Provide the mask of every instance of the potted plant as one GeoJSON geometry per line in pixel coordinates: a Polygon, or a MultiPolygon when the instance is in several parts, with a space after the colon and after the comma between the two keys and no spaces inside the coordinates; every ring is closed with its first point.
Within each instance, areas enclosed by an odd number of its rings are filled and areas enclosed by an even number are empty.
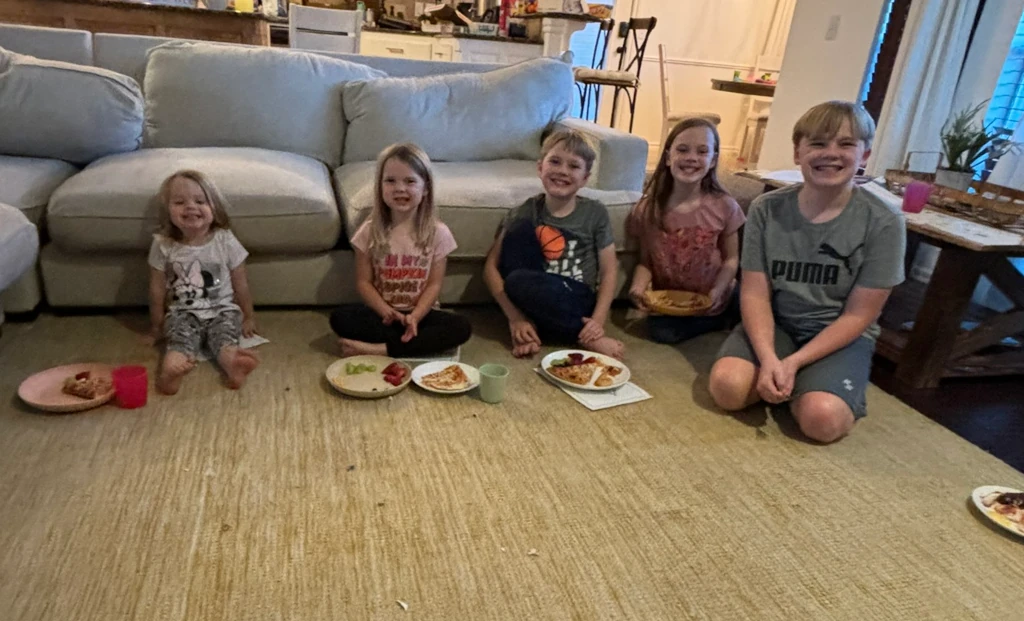
{"type": "Polygon", "coordinates": [[[945,168],[939,168],[936,173],[936,183],[963,191],[968,190],[978,168],[989,158],[997,158],[1016,146],[1013,142],[1005,138],[1002,131],[994,128],[991,123],[987,127],[975,120],[987,101],[973,107],[965,109],[957,113],[946,122],[941,131],[942,152],[947,164],[945,168]]]}

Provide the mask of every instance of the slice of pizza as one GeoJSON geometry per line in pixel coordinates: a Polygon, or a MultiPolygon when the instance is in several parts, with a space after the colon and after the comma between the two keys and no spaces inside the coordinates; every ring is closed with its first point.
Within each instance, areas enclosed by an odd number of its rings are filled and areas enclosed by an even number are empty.
{"type": "Polygon", "coordinates": [[[558,378],[573,384],[580,385],[585,385],[589,384],[595,372],[600,367],[596,362],[576,365],[560,367],[552,366],[547,369],[549,373],[558,378]]]}
{"type": "Polygon", "coordinates": [[[611,386],[615,381],[615,377],[621,374],[622,368],[611,365],[602,365],[603,367],[601,374],[595,382],[595,386],[600,387],[604,387],[611,386]]]}
{"type": "Polygon", "coordinates": [[[451,391],[465,389],[469,384],[469,379],[463,370],[459,365],[453,364],[437,372],[426,375],[421,378],[421,382],[425,385],[436,390],[451,391]]]}
{"type": "Polygon", "coordinates": [[[111,390],[112,386],[111,382],[108,378],[100,377],[94,377],[90,372],[86,371],[66,378],[63,383],[62,392],[74,396],[85,399],[94,399],[99,396],[106,394],[111,390]]]}

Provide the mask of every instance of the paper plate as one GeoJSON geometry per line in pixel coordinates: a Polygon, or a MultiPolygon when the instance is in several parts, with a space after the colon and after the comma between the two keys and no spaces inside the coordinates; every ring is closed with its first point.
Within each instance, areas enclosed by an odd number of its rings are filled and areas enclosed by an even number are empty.
{"type": "Polygon", "coordinates": [[[620,361],[599,353],[582,350],[560,350],[547,355],[541,360],[541,369],[545,376],[557,383],[576,390],[601,391],[615,389],[629,382],[631,377],[630,369],[620,361]],[[601,364],[620,368],[621,372],[613,378],[612,384],[607,386],[596,386],[595,383],[600,376],[601,372],[594,372],[587,385],[576,384],[560,378],[551,373],[549,369],[554,361],[567,357],[572,353],[582,354],[585,359],[592,357],[596,358],[601,364]]]}
{"type": "Polygon", "coordinates": [[[412,372],[408,365],[395,359],[385,356],[360,355],[339,359],[330,365],[326,371],[327,381],[337,390],[344,395],[360,398],[383,398],[399,393],[410,384],[412,372]],[[396,362],[403,366],[407,372],[403,381],[399,386],[394,386],[384,380],[383,370],[391,364],[396,362]],[[346,373],[346,364],[355,365],[359,364],[376,366],[376,370],[350,375],[346,373]]]}
{"type": "Polygon", "coordinates": [[[971,494],[972,501],[981,513],[988,519],[1006,530],[1024,538],[1024,523],[1017,523],[1011,520],[1006,516],[997,512],[991,507],[986,507],[983,502],[984,497],[992,493],[1020,493],[1020,490],[1002,486],[995,486],[990,485],[978,487],[971,494]]]}
{"type": "Polygon", "coordinates": [[[703,313],[712,307],[712,300],[706,295],[699,293],[685,291],[658,290],[654,291],[647,291],[645,295],[645,301],[650,310],[663,315],[676,316],[691,316],[703,313]]]}
{"type": "Polygon", "coordinates": [[[477,387],[480,382],[480,376],[479,372],[476,368],[464,363],[441,361],[434,361],[419,365],[412,371],[412,380],[417,386],[432,393],[453,395],[467,392],[477,387]],[[431,387],[422,383],[422,378],[427,375],[441,371],[455,364],[460,367],[466,375],[469,381],[465,387],[453,390],[443,390],[431,387]]]}
{"type": "Polygon", "coordinates": [[[35,374],[23,381],[18,390],[18,395],[26,404],[43,411],[62,413],[80,412],[100,406],[111,400],[115,394],[113,387],[105,394],[92,399],[86,399],[67,394],[62,391],[63,383],[66,378],[85,371],[110,378],[112,369],[109,365],[97,363],[80,363],[55,367],[35,374]]]}

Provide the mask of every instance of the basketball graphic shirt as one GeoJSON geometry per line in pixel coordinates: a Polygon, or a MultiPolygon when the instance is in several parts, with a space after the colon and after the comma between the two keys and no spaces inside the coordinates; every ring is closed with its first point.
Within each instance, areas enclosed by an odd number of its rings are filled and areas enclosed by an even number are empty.
{"type": "MultiPolygon", "coordinates": [[[[808,221],[799,210],[798,196],[800,185],[761,195],[751,207],[744,235],[741,263],[744,270],[762,272],[767,276],[772,291],[772,305],[776,323],[799,343],[811,339],[840,316],[854,288],[889,289],[902,282],[904,277],[905,226],[902,215],[862,188],[855,188],[849,202],[839,215],[827,222],[815,223],[808,221]]],[[[875,339],[880,331],[876,322],[865,331],[866,338],[875,339]]]]}
{"type": "Polygon", "coordinates": [[[614,244],[609,216],[606,207],[597,201],[577,196],[576,207],[569,215],[559,218],[553,217],[544,205],[544,198],[543,193],[528,200],[522,205],[509,213],[503,226],[506,231],[515,229],[525,222],[531,223],[543,258],[544,271],[575,280],[597,289],[599,271],[598,254],[602,249],[614,244]]]}
{"type": "MultiPolygon", "coordinates": [[[[417,246],[415,242],[409,235],[393,233],[389,238],[389,251],[370,258],[373,264],[373,282],[374,286],[386,303],[400,311],[409,311],[415,308],[429,277],[433,262],[445,257],[455,250],[457,245],[448,227],[441,222],[437,222],[433,248],[425,251],[417,246]]],[[[353,247],[364,252],[368,252],[370,240],[369,223],[365,222],[357,231],[351,241],[353,247]]]]}

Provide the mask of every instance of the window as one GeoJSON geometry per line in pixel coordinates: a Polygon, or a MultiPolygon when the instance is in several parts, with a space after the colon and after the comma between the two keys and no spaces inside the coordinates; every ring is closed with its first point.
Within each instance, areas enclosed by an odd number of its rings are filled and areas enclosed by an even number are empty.
{"type": "Polygon", "coordinates": [[[884,7],[876,41],[867,70],[860,99],[866,109],[877,123],[881,112],[910,10],[911,0],[889,0],[884,7]]]}
{"type": "Polygon", "coordinates": [[[985,120],[986,127],[991,124],[994,128],[1004,131],[1008,137],[1013,133],[1024,114],[1024,17],[1017,26],[1009,53],[1004,63],[997,85],[993,94],[985,120]]]}

